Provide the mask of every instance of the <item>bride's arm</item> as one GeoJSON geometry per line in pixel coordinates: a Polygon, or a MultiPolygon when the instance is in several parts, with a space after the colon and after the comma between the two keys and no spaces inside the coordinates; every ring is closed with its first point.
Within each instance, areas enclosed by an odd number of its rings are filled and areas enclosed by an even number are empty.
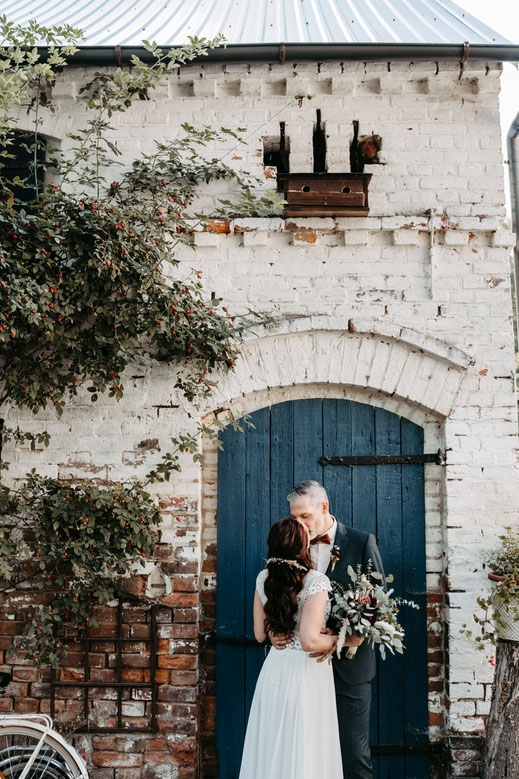
{"type": "Polygon", "coordinates": [[[321,633],[322,626],[324,621],[325,608],[328,595],[327,591],[322,591],[309,596],[305,602],[303,608],[300,622],[299,635],[302,648],[306,651],[317,652],[326,652],[334,649],[337,642],[337,636],[321,633]]]}
{"type": "Polygon", "coordinates": [[[254,633],[256,639],[259,643],[263,643],[266,640],[265,621],[266,616],[264,608],[257,591],[256,590],[254,598],[253,611],[254,633]]]}

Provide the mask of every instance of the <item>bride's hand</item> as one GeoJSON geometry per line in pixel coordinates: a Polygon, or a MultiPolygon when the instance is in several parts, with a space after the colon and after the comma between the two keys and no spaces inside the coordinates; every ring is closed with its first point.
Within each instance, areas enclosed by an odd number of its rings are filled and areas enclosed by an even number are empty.
{"type": "Polygon", "coordinates": [[[273,647],[278,650],[283,650],[291,642],[292,638],[290,635],[276,634],[269,631],[268,634],[269,639],[273,647]]]}

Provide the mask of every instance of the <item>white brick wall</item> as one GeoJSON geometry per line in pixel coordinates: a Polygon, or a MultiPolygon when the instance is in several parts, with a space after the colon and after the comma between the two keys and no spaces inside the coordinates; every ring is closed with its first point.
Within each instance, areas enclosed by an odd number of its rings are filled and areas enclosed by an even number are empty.
{"type": "MultiPolygon", "coordinates": [[[[117,140],[127,164],[135,154],[177,134],[180,122],[246,127],[249,140],[232,163],[263,177],[261,137],[278,135],[280,119],[286,122],[292,171],[311,171],[311,137],[316,108],[320,108],[328,136],[328,164],[331,171],[347,170],[353,119],[359,120],[361,134],[376,133],[383,137],[382,164],[371,167],[370,216],[361,218],[313,219],[240,219],[231,224],[229,234],[193,233],[196,250],[182,249],[180,273],[193,266],[202,269],[207,291],[223,297],[233,314],[252,308],[273,314],[277,325],[250,333],[235,373],[222,377],[211,407],[228,409],[235,415],[290,398],[333,395],[381,405],[424,425],[427,449],[448,448],[448,467],[426,466],[428,585],[431,592],[451,591],[448,611],[450,727],[453,732],[479,733],[487,706],[484,687],[491,679],[491,666],[458,631],[469,620],[478,594],[488,589],[480,557],[504,525],[516,523],[519,506],[517,474],[517,420],[513,379],[514,363],[508,252],[514,237],[498,228],[505,209],[498,104],[500,65],[469,61],[460,81],[457,63],[340,63],[283,65],[187,66],[147,103],[137,102],[127,113],[115,116],[117,140]]],[[[31,419],[12,410],[8,419],[36,431],[46,424],[53,435],[49,449],[33,454],[25,447],[6,459],[15,460],[8,477],[20,479],[31,466],[51,475],[109,479],[144,475],[155,455],[139,451],[138,441],[156,437],[164,453],[171,436],[190,421],[173,389],[173,371],[164,366],[140,378],[126,378],[127,393],[120,407],[104,398],[94,407],[82,395],[58,422],[50,412],[31,419]]],[[[72,68],[59,78],[55,93],[60,110],[44,119],[43,131],[69,145],[65,135],[84,118],[84,108],[73,99],[88,73],[82,68],[72,68]]],[[[201,535],[214,540],[214,527],[191,523],[179,541],[172,509],[166,509],[165,531],[178,543],[178,556],[199,556],[201,535]]],[[[201,502],[202,481],[198,469],[188,462],[176,483],[156,488],[160,494],[201,502]]],[[[214,511],[214,485],[205,487],[205,517],[214,511]]],[[[210,209],[223,184],[201,195],[200,204],[210,209]]],[[[442,709],[444,702],[431,696],[431,711],[442,709]]],[[[230,143],[210,153],[229,151],[230,143]]]]}

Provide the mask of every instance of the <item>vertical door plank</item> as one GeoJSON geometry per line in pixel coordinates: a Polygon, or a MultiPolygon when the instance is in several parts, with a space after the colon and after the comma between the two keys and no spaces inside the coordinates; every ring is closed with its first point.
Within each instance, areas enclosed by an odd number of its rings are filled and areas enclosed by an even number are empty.
{"type": "Polygon", "coordinates": [[[323,467],[318,462],[323,453],[322,438],[322,400],[318,399],[294,401],[294,480],[296,484],[304,480],[313,479],[322,483],[323,477],[323,467]]]}
{"type": "MultiPolygon", "coordinates": [[[[245,574],[245,466],[246,434],[234,430],[229,426],[220,433],[224,449],[218,456],[217,554],[217,636],[240,637],[245,636],[245,589],[243,585],[245,574]]],[[[221,779],[232,779],[238,777],[245,729],[245,651],[243,647],[217,644],[216,655],[216,732],[220,775],[221,779]]]]}
{"type": "MultiPolygon", "coordinates": [[[[371,465],[354,466],[352,474],[353,506],[352,514],[353,526],[370,533],[376,534],[376,477],[375,468],[371,465]]],[[[374,407],[352,401],[351,406],[352,455],[366,455],[375,454],[375,442],[374,407]]]]}
{"type": "Polygon", "coordinates": [[[294,402],[286,402],[272,406],[271,410],[270,469],[270,526],[282,518],[289,516],[289,506],[286,497],[294,485],[294,469],[293,462],[294,456],[293,437],[294,415],[294,402]]]}
{"type": "MultiPolygon", "coordinates": [[[[256,578],[259,571],[265,567],[265,559],[267,555],[267,539],[270,526],[268,512],[270,501],[270,407],[252,413],[251,420],[254,426],[248,428],[246,442],[245,471],[245,577],[244,585],[245,591],[245,635],[249,638],[254,638],[253,621],[253,604],[256,578]]],[[[259,647],[246,647],[245,656],[245,721],[247,721],[256,682],[264,657],[264,650],[259,647]]]]}
{"type": "MultiPolygon", "coordinates": [[[[403,480],[404,567],[404,597],[415,600],[420,606],[420,611],[409,609],[402,610],[402,619],[406,632],[406,672],[404,696],[406,739],[407,743],[428,743],[428,718],[427,695],[428,684],[427,663],[427,624],[425,542],[424,465],[415,464],[402,466],[403,480]]],[[[402,452],[423,453],[423,428],[403,418],[401,424],[402,452]]],[[[406,757],[407,777],[428,776],[429,759],[427,755],[406,757]]]]}
{"type": "MultiPolygon", "coordinates": [[[[325,456],[331,457],[335,455],[342,456],[351,454],[351,403],[347,400],[337,399],[323,399],[323,452],[325,456]]],[[[343,524],[350,528],[352,522],[352,504],[351,500],[352,480],[352,469],[348,467],[341,467],[325,466],[323,484],[328,494],[331,513],[343,524]]]]}
{"type": "MultiPolygon", "coordinates": [[[[355,528],[376,534],[376,475],[374,466],[369,465],[355,466],[352,470],[352,524],[355,528]]],[[[374,408],[366,404],[351,402],[351,455],[369,455],[375,453],[375,441],[374,408]]],[[[372,698],[370,728],[370,743],[375,744],[380,743],[378,728],[378,673],[372,683],[372,698]]],[[[379,776],[379,756],[373,756],[373,767],[375,775],[379,776]]]]}
{"type": "MultiPolygon", "coordinates": [[[[380,465],[375,467],[376,479],[377,522],[377,537],[386,572],[394,574],[394,583],[389,586],[394,587],[396,594],[403,596],[402,521],[401,465],[380,465]]],[[[378,710],[379,744],[404,744],[404,716],[402,694],[404,683],[404,658],[400,655],[393,656],[389,653],[385,661],[379,658],[378,665],[378,710]]],[[[397,454],[401,453],[400,438],[400,417],[384,409],[375,408],[375,442],[376,454],[397,454]]],[[[379,759],[380,776],[405,777],[405,757],[401,755],[381,755],[379,759]]]]}

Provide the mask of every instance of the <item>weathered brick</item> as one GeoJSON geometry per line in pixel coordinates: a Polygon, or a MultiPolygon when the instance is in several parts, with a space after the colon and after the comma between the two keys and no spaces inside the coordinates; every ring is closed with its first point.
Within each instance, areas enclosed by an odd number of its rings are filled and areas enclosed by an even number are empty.
{"type": "Polygon", "coordinates": [[[93,754],[91,760],[93,765],[99,767],[105,767],[128,768],[137,767],[142,765],[143,757],[139,754],[129,754],[117,752],[98,751],[93,754]]]}

